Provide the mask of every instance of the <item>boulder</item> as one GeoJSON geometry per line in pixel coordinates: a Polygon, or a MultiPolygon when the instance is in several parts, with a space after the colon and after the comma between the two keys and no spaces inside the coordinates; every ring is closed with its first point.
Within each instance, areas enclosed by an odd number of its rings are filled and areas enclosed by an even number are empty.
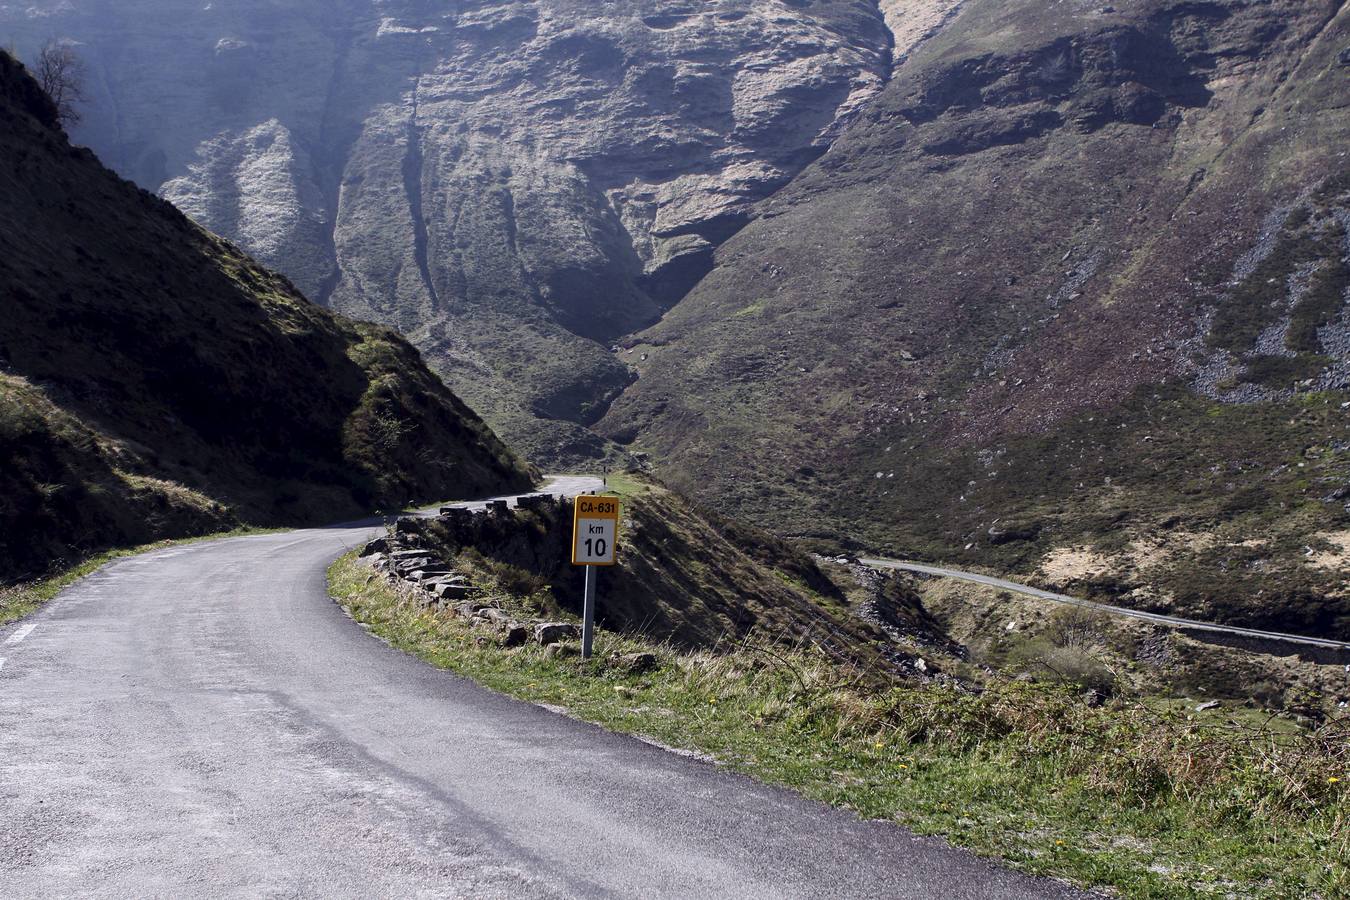
{"type": "Polygon", "coordinates": [[[403,517],[398,519],[395,525],[395,532],[398,534],[421,534],[425,526],[423,519],[408,517],[403,517]]]}
{"type": "Polygon", "coordinates": [[[504,647],[514,647],[523,645],[528,641],[530,633],[529,627],[522,623],[514,622],[504,626],[502,633],[502,642],[504,647]]]}
{"type": "Polygon", "coordinates": [[[483,608],[481,604],[477,604],[468,599],[456,603],[453,607],[454,613],[461,618],[470,619],[475,615],[479,608],[483,608]]]}
{"type": "MultiPolygon", "coordinates": [[[[450,582],[437,582],[423,586],[438,599],[446,603],[460,604],[464,601],[470,601],[479,591],[470,584],[452,581],[450,582]]],[[[473,615],[472,609],[466,613],[457,607],[456,612],[467,617],[473,615]]]]}
{"type": "Polygon", "coordinates": [[[534,629],[535,640],[542,646],[552,645],[564,640],[580,638],[580,628],[572,623],[538,623],[534,629]]]}
{"type": "Polygon", "coordinates": [[[1038,524],[1009,524],[1001,526],[993,526],[988,531],[989,544],[998,545],[1020,541],[1029,541],[1036,540],[1039,536],[1041,528],[1038,524]]]}
{"type": "Polygon", "coordinates": [[[452,572],[432,576],[423,580],[423,586],[429,589],[441,585],[458,585],[465,586],[470,584],[469,580],[463,575],[452,572]]]}
{"type": "Polygon", "coordinates": [[[422,558],[410,560],[391,560],[390,566],[393,572],[402,578],[409,579],[413,572],[425,569],[433,564],[433,560],[429,557],[422,557],[422,558]]]}
{"type": "Polygon", "coordinates": [[[455,569],[442,565],[430,565],[425,567],[413,570],[405,576],[408,580],[420,583],[439,579],[455,574],[455,569]]]}
{"type": "Polygon", "coordinates": [[[394,548],[390,547],[390,542],[388,538],[378,538],[371,541],[364,546],[360,552],[359,557],[365,557],[380,554],[389,554],[394,548]]]}
{"type": "Polygon", "coordinates": [[[490,623],[506,625],[513,623],[515,620],[503,610],[493,607],[482,607],[475,612],[474,618],[490,623]]]}
{"type": "Polygon", "coordinates": [[[611,666],[631,674],[640,674],[654,669],[658,665],[658,660],[655,654],[650,652],[637,652],[626,654],[616,654],[611,657],[611,666]]]}

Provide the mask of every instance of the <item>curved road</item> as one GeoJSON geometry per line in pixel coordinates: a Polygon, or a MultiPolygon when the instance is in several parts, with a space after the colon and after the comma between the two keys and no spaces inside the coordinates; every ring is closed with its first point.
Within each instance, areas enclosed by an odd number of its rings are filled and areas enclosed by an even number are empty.
{"type": "Polygon", "coordinates": [[[1204,622],[1103,604],[1032,587],[992,576],[917,563],[883,558],[860,558],[857,562],[873,568],[898,570],[947,577],[985,585],[1059,603],[1077,606],[1116,615],[1182,628],[1324,648],[1350,651],[1350,644],[1334,639],[1318,638],[1204,622]]]}
{"type": "MultiPolygon", "coordinates": [[[[192,544],[115,562],[70,588],[36,614],[0,633],[0,891],[7,898],[70,896],[725,897],[1046,898],[1083,896],[1057,883],[1024,877],[885,823],[869,822],[700,763],[493,693],[386,646],[349,620],[326,595],[325,568],[338,554],[370,537],[377,525],[360,524],[192,544]]],[[[574,478],[551,487],[572,494],[597,486],[574,478]]]]}

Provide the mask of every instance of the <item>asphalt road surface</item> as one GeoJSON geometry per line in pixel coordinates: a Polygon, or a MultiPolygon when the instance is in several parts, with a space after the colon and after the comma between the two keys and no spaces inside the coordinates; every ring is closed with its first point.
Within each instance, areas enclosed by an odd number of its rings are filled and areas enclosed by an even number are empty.
{"type": "Polygon", "coordinates": [[[1058,603],[1077,606],[1107,613],[1181,628],[1267,640],[1291,644],[1350,651],[1350,645],[1343,641],[1216,624],[1098,603],[1032,587],[992,576],[918,563],[882,558],[861,558],[858,562],[873,568],[899,570],[952,578],[985,585],[1058,603]]]}
{"type": "MultiPolygon", "coordinates": [[[[1054,882],[1024,877],[888,824],[865,821],[720,769],[493,693],[386,646],[347,618],[326,594],[325,567],[376,530],[366,524],[211,541],[120,560],[73,586],[29,619],[0,630],[0,895],[6,898],[78,896],[153,897],[715,897],[1049,898],[1082,896],[1054,882]]],[[[551,489],[575,494],[596,487],[594,480],[571,479],[551,489]]]]}

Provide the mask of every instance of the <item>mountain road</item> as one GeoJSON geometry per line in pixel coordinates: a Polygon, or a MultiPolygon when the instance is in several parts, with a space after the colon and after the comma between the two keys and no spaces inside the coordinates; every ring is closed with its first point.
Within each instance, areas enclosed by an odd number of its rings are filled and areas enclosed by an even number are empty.
{"type": "Polygon", "coordinates": [[[1346,651],[1350,651],[1350,644],[1336,639],[1311,637],[1200,621],[1099,603],[1029,586],[993,576],[908,561],[882,558],[862,558],[857,561],[871,568],[902,571],[967,581],[1062,604],[1071,605],[1120,616],[1181,628],[1282,643],[1346,651]]]}
{"type": "MultiPolygon", "coordinates": [[[[867,821],[694,759],[503,696],[391,648],[351,621],[327,594],[325,569],[335,557],[379,533],[379,522],[190,543],[117,561],[68,588],[38,612],[0,631],[0,889],[4,897],[695,897],[1060,898],[1087,896],[1055,881],[1027,877],[885,822],[867,821]]],[[[600,487],[596,479],[555,480],[546,490],[573,495],[600,487]]]]}

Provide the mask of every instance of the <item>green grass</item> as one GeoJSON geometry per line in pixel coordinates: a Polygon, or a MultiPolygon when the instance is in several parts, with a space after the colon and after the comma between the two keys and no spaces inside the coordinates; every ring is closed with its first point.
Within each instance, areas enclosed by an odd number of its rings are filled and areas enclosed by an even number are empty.
{"type": "Polygon", "coordinates": [[[166,548],[222,538],[278,532],[286,530],[281,528],[239,528],[213,534],[173,540],[164,540],[135,547],[106,550],[47,578],[27,583],[0,588],[0,626],[25,617],[56,596],[63,590],[83,578],[94,573],[111,561],[166,548]]]}
{"type": "Polygon", "coordinates": [[[851,686],[850,673],[810,652],[789,652],[747,641],[727,653],[684,652],[601,631],[594,660],[548,655],[535,646],[503,651],[456,617],[429,612],[348,555],[329,570],[331,592],[350,613],[391,644],[513,697],[565,707],[574,717],[711,756],[730,768],[869,817],[889,818],[921,834],[936,835],[1029,872],[1113,887],[1126,897],[1334,897],[1350,892],[1350,840],[1346,806],[1350,763],[1343,719],[1318,732],[1263,728],[1223,714],[1201,714],[1160,704],[1120,701],[1095,709],[1059,687],[999,681],[979,695],[941,687],[903,686],[868,692],[851,686]],[[612,655],[638,650],[657,652],[659,668],[638,676],[608,661],[612,655]]]}
{"type": "Polygon", "coordinates": [[[605,491],[624,498],[646,495],[654,489],[650,482],[629,474],[619,473],[612,473],[605,476],[605,491]]]}
{"type": "Polygon", "coordinates": [[[1249,359],[1243,380],[1277,389],[1289,389],[1302,380],[1315,378],[1332,364],[1331,357],[1313,354],[1302,354],[1294,357],[1286,357],[1267,355],[1255,355],[1249,359]]]}
{"type": "Polygon", "coordinates": [[[1316,353],[1322,348],[1317,331],[1334,320],[1344,304],[1345,293],[1350,284],[1350,268],[1340,258],[1335,248],[1344,243],[1345,231],[1338,223],[1332,233],[1331,250],[1321,267],[1314,275],[1307,294],[1292,311],[1290,328],[1286,338],[1286,346],[1292,350],[1316,353]]]}
{"type": "MultiPolygon", "coordinates": [[[[1142,389],[1114,409],[1078,415],[1047,434],[1012,437],[999,443],[987,466],[969,452],[926,453],[900,442],[867,455],[862,472],[895,471],[895,494],[881,494],[883,482],[865,478],[854,484],[866,516],[853,533],[863,545],[876,551],[942,560],[959,567],[1033,576],[1045,554],[1055,547],[1085,545],[1112,555],[1137,538],[1164,540],[1178,532],[1212,535],[1215,547],[1181,551],[1166,567],[1149,569],[1148,586],[1174,614],[1304,634],[1350,635],[1350,611],[1339,572],[1305,565],[1304,549],[1315,534],[1337,532],[1350,526],[1343,504],[1322,500],[1350,477],[1350,429],[1340,405],[1350,399],[1345,392],[1306,393],[1276,404],[1217,404],[1176,385],[1142,389]],[[1040,527],[1033,539],[994,544],[988,537],[993,525],[1006,530],[1028,523],[1040,527]],[[1239,544],[1250,537],[1266,541],[1259,551],[1239,544]]],[[[1110,590],[1093,599],[1111,600],[1110,590]]]]}

